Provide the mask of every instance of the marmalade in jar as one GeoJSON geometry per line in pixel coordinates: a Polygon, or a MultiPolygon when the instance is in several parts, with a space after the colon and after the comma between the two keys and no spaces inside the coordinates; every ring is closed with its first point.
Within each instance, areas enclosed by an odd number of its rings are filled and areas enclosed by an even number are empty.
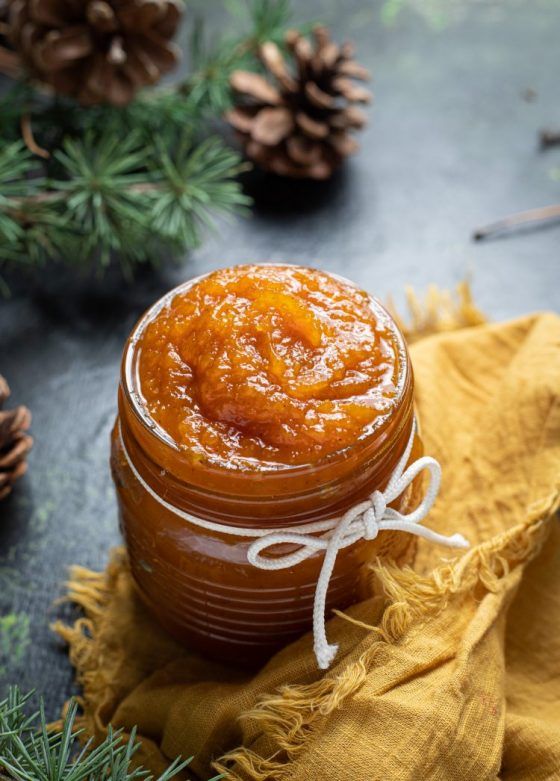
{"type": "MultiPolygon", "coordinates": [[[[144,601],[165,627],[188,646],[214,657],[245,663],[258,662],[310,628],[314,592],[324,553],[320,552],[290,568],[272,572],[255,569],[246,558],[251,539],[201,528],[179,517],[172,508],[230,527],[284,529],[335,517],[377,489],[382,490],[408,444],[413,424],[412,371],[403,338],[393,319],[376,300],[346,280],[318,270],[290,265],[244,265],[216,271],[180,286],[149,310],[134,330],[125,349],[119,395],[119,416],[113,434],[112,468],[119,499],[121,525],[128,550],[132,572],[144,601]]],[[[411,557],[415,539],[399,532],[381,531],[375,540],[358,542],[339,552],[328,592],[327,607],[345,607],[359,597],[363,566],[372,556],[385,555],[401,561],[411,557]]],[[[398,504],[399,510],[414,501],[413,490],[398,504]]],[[[416,439],[411,460],[421,455],[421,444],[416,439]]]]}

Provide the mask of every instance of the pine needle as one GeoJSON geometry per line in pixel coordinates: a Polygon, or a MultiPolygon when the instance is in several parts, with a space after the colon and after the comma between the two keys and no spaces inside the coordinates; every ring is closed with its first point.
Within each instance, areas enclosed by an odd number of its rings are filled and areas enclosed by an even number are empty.
{"type": "Polygon", "coordinates": [[[68,708],[60,729],[53,731],[48,728],[42,700],[37,712],[27,715],[26,710],[32,693],[22,696],[17,687],[11,687],[5,700],[0,702],[0,777],[16,781],[170,781],[189,765],[193,757],[186,760],[175,759],[158,779],[134,762],[134,756],[140,746],[134,728],[126,738],[122,732],[110,729],[105,740],[95,747],[92,740],[86,740],[76,725],[78,706],[74,701],[68,708]]]}

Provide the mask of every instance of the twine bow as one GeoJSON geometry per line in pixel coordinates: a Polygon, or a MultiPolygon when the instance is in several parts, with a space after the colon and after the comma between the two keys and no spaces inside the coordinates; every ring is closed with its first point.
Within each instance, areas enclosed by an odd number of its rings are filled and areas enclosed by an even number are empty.
{"type": "Polygon", "coordinates": [[[120,433],[122,449],[129,466],[142,487],[162,506],[193,525],[227,535],[254,539],[247,551],[247,559],[254,566],[262,570],[279,570],[294,567],[319,551],[325,553],[315,592],[313,614],[314,651],[320,669],[328,669],[338,651],[338,645],[329,644],[326,636],[325,617],[326,599],[330,581],[339,551],[361,540],[374,540],[380,531],[389,530],[406,532],[445,546],[455,548],[468,548],[470,543],[460,534],[445,536],[419,524],[433,507],[441,482],[441,467],[433,457],[423,456],[405,468],[412,452],[416,430],[416,421],[414,421],[407,446],[384,491],[376,490],[365,500],[352,507],[341,517],[273,531],[266,529],[242,528],[212,522],[186,512],[168,502],[153,490],[140,474],[132,462],[120,433]],[[420,473],[429,470],[430,480],[423,498],[419,505],[410,513],[402,513],[389,505],[402,496],[420,473]],[[299,546],[295,552],[274,556],[262,556],[263,552],[285,543],[299,546]]]}
{"type": "Polygon", "coordinates": [[[265,570],[277,570],[292,567],[307,559],[319,550],[324,550],[325,554],[315,593],[313,616],[314,650],[320,669],[328,669],[338,650],[338,645],[329,644],[326,636],[325,611],[328,588],[339,551],[354,544],[360,540],[374,540],[380,531],[387,530],[407,532],[448,547],[465,548],[470,544],[462,534],[445,536],[419,524],[432,508],[438,493],[441,481],[441,467],[433,457],[425,456],[418,459],[405,469],[413,447],[416,428],[414,421],[408,444],[384,491],[375,490],[368,499],[351,508],[340,518],[306,526],[306,534],[295,530],[273,532],[259,538],[250,545],[247,556],[249,561],[256,567],[265,570]],[[419,505],[410,513],[402,513],[389,505],[404,494],[419,474],[426,469],[430,474],[430,480],[423,498],[419,505]],[[295,552],[273,557],[263,557],[261,553],[283,542],[301,546],[295,552]],[[325,531],[322,536],[314,536],[308,532],[325,531]]]}

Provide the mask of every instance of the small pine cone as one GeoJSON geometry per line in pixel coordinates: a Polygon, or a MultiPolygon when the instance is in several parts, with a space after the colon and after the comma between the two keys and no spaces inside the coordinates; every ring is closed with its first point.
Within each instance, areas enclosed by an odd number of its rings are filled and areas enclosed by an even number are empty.
{"type": "Polygon", "coordinates": [[[5,379],[0,374],[0,500],[9,494],[15,481],[25,473],[27,469],[26,458],[33,444],[32,437],[26,433],[31,423],[31,413],[26,407],[20,406],[10,410],[2,410],[2,405],[11,393],[5,379]]]}
{"type": "Polygon", "coordinates": [[[351,44],[339,45],[331,41],[328,30],[322,26],[314,29],[312,42],[296,31],[288,31],[285,40],[293,65],[289,67],[278,46],[271,42],[261,45],[260,58],[271,79],[252,72],[238,70],[232,73],[230,83],[239,100],[238,105],[227,114],[226,118],[239,134],[248,157],[264,169],[285,176],[300,178],[327,179],[348,155],[356,151],[358,145],[349,132],[365,127],[366,116],[355,104],[371,102],[371,93],[352,79],[367,80],[369,75],[367,70],[355,62],[351,44]]]}
{"type": "Polygon", "coordinates": [[[180,20],[183,8],[182,0],[8,0],[10,7],[9,25],[11,40],[23,63],[33,77],[52,87],[55,92],[73,97],[84,105],[108,103],[118,106],[129,104],[138,89],[155,83],[178,62],[179,50],[171,41],[180,20]]]}

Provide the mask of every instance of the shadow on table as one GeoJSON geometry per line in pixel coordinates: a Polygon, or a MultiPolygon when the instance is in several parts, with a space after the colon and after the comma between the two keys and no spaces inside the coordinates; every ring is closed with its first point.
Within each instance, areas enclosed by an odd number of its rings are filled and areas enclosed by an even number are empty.
{"type": "Polygon", "coordinates": [[[60,325],[69,329],[84,330],[101,327],[106,328],[140,316],[149,306],[175,284],[173,274],[177,272],[178,264],[171,262],[163,262],[155,268],[147,264],[136,267],[132,281],[124,275],[116,260],[102,274],[94,268],[83,270],[75,269],[49,262],[44,268],[29,273],[12,271],[4,276],[10,292],[8,300],[23,296],[29,300],[40,314],[44,323],[53,326],[60,325]]]}
{"type": "Polygon", "coordinates": [[[242,178],[243,187],[246,194],[252,198],[254,203],[253,208],[258,215],[267,217],[282,216],[298,216],[317,212],[327,207],[331,210],[336,210],[338,203],[347,197],[352,172],[345,166],[334,173],[330,179],[324,181],[300,179],[292,179],[254,169],[245,174],[242,178]]]}

